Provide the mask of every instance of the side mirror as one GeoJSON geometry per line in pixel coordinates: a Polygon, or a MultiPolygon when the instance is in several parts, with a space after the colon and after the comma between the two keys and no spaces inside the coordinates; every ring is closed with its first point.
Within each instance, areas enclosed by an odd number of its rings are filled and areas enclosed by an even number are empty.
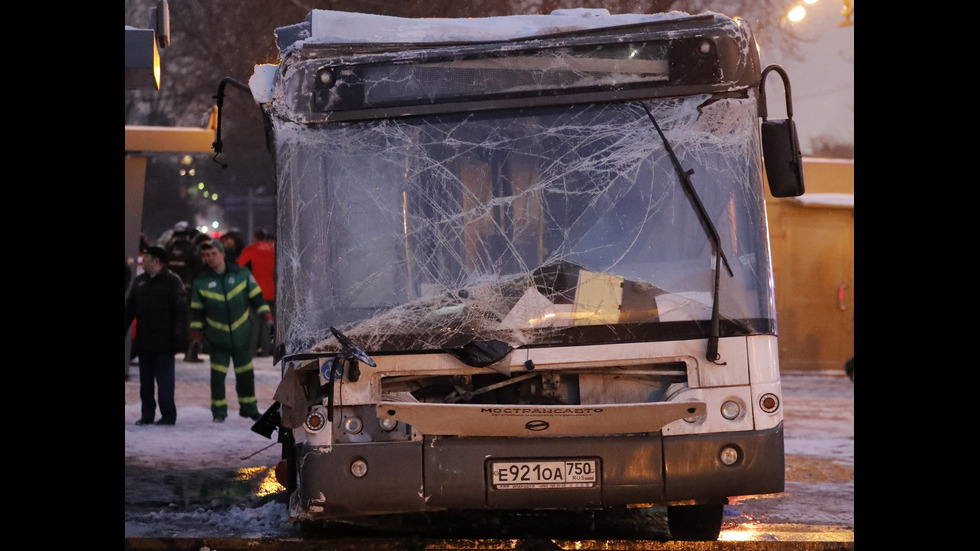
{"type": "Polygon", "coordinates": [[[761,76],[759,100],[759,115],[762,119],[761,133],[764,163],[771,194],[775,197],[794,197],[803,195],[805,190],[802,158],[795,124],[792,118],[790,83],[784,70],[779,65],[770,65],[764,69],[761,76]],[[767,120],[767,103],[765,91],[765,83],[768,73],[774,70],[779,73],[784,83],[787,119],[767,120]]]}

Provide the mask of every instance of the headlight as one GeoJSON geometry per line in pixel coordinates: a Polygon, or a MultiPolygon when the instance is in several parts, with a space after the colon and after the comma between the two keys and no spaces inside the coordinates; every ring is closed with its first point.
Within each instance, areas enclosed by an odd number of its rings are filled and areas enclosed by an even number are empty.
{"type": "Polygon", "coordinates": [[[379,419],[379,423],[380,427],[383,431],[388,432],[392,431],[398,425],[398,421],[393,418],[389,417],[379,419]]]}
{"type": "Polygon", "coordinates": [[[363,427],[363,423],[359,417],[350,417],[344,420],[343,425],[344,430],[352,434],[356,434],[360,433],[363,427]]]}
{"type": "Polygon", "coordinates": [[[726,419],[731,420],[738,418],[741,412],[741,409],[738,403],[732,400],[726,400],[722,405],[720,411],[721,415],[726,419]]]}

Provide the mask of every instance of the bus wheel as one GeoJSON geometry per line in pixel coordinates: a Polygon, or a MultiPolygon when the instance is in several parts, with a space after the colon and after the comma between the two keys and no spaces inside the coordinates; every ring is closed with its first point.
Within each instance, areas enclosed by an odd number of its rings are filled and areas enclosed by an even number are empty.
{"type": "Polygon", "coordinates": [[[667,513],[668,525],[672,540],[698,541],[714,541],[719,537],[723,515],[723,504],[700,504],[697,505],[667,506],[667,513]]]}

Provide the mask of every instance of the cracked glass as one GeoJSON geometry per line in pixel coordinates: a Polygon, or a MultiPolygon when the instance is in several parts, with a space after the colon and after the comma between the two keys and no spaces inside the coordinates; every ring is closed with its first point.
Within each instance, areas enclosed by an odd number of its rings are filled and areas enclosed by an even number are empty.
{"type": "MultiPolygon", "coordinates": [[[[287,354],[337,350],[329,328],[336,327],[368,352],[456,350],[473,341],[500,341],[513,347],[706,337],[714,298],[714,250],[656,130],[640,102],[620,102],[509,109],[308,125],[273,116],[278,178],[278,322],[287,354]]],[[[717,300],[724,331],[761,332],[772,326],[773,309],[758,139],[756,98],[752,94],[707,94],[645,101],[689,177],[718,233],[733,274],[722,271],[717,300]]]]}

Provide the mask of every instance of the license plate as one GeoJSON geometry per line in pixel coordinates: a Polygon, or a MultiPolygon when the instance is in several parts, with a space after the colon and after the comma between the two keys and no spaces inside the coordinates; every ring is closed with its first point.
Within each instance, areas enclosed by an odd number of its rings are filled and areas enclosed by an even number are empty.
{"type": "Polygon", "coordinates": [[[597,460],[591,459],[551,459],[534,461],[503,461],[491,462],[491,484],[497,489],[569,488],[592,487],[596,485],[598,475],[597,460]]]}

